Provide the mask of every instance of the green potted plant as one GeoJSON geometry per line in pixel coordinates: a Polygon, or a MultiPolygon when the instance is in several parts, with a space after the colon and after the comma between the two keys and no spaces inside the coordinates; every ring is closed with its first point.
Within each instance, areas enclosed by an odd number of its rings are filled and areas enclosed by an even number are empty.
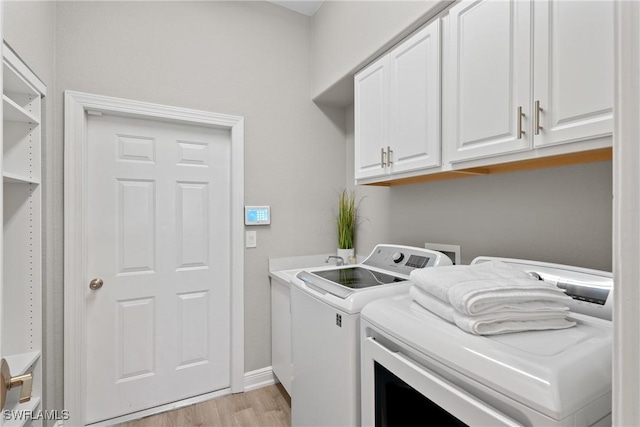
{"type": "Polygon", "coordinates": [[[345,264],[355,262],[354,244],[355,240],[356,218],[357,210],[355,200],[355,192],[344,189],[339,195],[338,212],[336,224],[337,225],[338,245],[337,255],[343,258],[345,264]]]}

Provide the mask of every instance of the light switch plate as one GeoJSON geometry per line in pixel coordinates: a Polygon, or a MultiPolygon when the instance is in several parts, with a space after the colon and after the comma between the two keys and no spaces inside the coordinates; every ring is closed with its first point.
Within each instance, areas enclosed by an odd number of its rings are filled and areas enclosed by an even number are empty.
{"type": "Polygon", "coordinates": [[[256,231],[246,231],[246,248],[253,248],[257,247],[257,235],[256,231]]]}

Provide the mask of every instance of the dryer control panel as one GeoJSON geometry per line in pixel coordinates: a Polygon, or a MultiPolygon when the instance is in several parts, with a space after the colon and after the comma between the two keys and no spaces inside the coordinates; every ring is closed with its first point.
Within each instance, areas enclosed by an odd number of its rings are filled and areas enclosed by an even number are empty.
{"type": "Polygon", "coordinates": [[[529,273],[535,278],[554,284],[560,288],[564,289],[567,295],[573,298],[572,304],[568,304],[570,311],[612,321],[613,291],[613,274],[609,272],[543,262],[507,258],[491,257],[478,257],[470,264],[475,264],[495,260],[499,260],[529,273]]]}

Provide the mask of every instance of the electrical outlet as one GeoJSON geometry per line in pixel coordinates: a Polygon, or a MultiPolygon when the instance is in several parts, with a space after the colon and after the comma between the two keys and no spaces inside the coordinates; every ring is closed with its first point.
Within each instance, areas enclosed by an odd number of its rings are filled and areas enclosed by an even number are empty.
{"type": "Polygon", "coordinates": [[[444,244],[432,243],[425,243],[424,246],[427,249],[433,250],[441,252],[450,258],[454,265],[461,265],[461,250],[459,245],[444,244]]]}

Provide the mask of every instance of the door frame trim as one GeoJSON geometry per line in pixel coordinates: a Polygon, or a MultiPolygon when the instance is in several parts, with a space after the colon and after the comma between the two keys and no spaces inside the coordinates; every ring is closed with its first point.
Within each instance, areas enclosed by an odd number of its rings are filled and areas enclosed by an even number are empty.
{"type": "Polygon", "coordinates": [[[211,127],[230,130],[231,139],[231,269],[230,273],[231,283],[230,303],[231,315],[231,357],[230,388],[232,393],[244,391],[244,241],[244,117],[234,116],[72,91],[65,91],[64,98],[64,336],[64,408],[69,411],[70,423],[74,425],[85,425],[86,361],[86,315],[85,298],[87,290],[86,253],[87,209],[86,204],[88,167],[87,162],[87,112],[113,114],[121,116],[211,127]]]}

